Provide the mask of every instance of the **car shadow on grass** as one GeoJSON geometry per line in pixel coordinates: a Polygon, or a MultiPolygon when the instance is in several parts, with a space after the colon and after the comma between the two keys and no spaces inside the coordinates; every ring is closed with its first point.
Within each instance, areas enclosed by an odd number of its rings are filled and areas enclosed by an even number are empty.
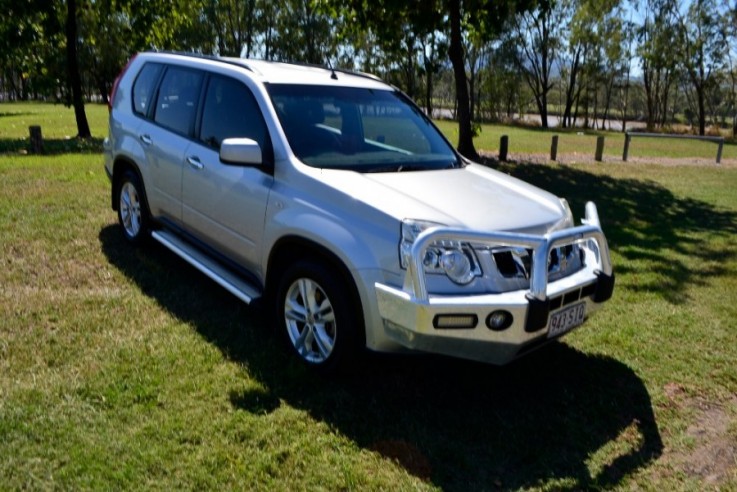
{"type": "Polygon", "coordinates": [[[167,311],[195,329],[203,339],[217,347],[227,359],[239,365],[260,383],[256,389],[234,390],[227,396],[235,409],[257,415],[269,414],[284,404],[301,409],[352,441],[365,452],[374,452],[395,463],[422,480],[448,490],[517,489],[551,482],[560,490],[612,486],[660,456],[663,447],[646,386],[630,368],[613,358],[583,353],[557,342],[503,368],[441,357],[368,355],[358,370],[331,380],[315,375],[289,356],[275,337],[262,313],[245,305],[157,243],[133,250],[123,239],[117,226],[106,226],[100,233],[102,248],[110,262],[167,311]]]}
{"type": "MultiPolygon", "coordinates": [[[[663,447],[647,387],[633,370],[611,357],[584,353],[561,343],[555,343],[503,368],[433,356],[369,356],[362,368],[351,374],[328,380],[314,375],[285,354],[259,311],[249,308],[162,247],[154,244],[137,251],[127,246],[116,226],[108,226],[100,232],[101,247],[111,263],[169,312],[195,328],[202,337],[261,383],[257,389],[235,390],[228,395],[234,408],[257,415],[273,412],[284,403],[303,410],[361,447],[397,462],[410,473],[441,488],[451,490],[512,489],[543,485],[572,490],[615,486],[660,456],[663,447]]],[[[567,198],[576,212],[583,210],[585,200],[596,199],[611,248],[626,260],[615,266],[620,273],[643,267],[662,272],[657,281],[642,284],[621,282],[616,289],[653,292],[676,304],[684,302],[688,285],[707,283],[710,276],[725,274],[720,262],[712,260],[732,253],[720,250],[720,241],[707,241],[703,236],[729,238],[737,232],[737,215],[696,200],[679,198],[657,183],[631,179],[617,179],[563,166],[494,163],[495,167],[567,198]],[[703,265],[696,269],[682,258],[702,260],[703,265]]]]}
{"type": "Polygon", "coordinates": [[[626,260],[615,264],[616,273],[641,273],[644,268],[659,275],[646,278],[637,275],[637,283],[618,284],[617,289],[625,288],[633,292],[655,293],[670,303],[681,304],[688,300],[686,289],[691,286],[705,284],[715,277],[726,274],[725,266],[735,254],[720,246],[719,241],[712,241],[716,236],[727,241],[737,233],[737,213],[727,210],[718,210],[706,202],[675,196],[670,190],[652,181],[616,178],[565,166],[553,166],[525,163],[503,163],[487,158],[486,164],[567,199],[576,218],[582,217],[586,201],[592,200],[596,203],[610,248],[626,260]],[[689,265],[694,259],[699,268],[689,265]],[[701,234],[703,239],[695,238],[694,234],[701,234]]]}

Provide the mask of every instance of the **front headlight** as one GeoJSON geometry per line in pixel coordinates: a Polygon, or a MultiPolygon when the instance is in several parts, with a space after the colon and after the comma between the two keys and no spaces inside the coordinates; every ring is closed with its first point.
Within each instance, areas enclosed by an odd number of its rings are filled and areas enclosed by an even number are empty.
{"type": "MultiPolygon", "coordinates": [[[[482,272],[473,250],[469,244],[456,241],[438,241],[429,245],[423,253],[422,263],[425,274],[443,274],[456,284],[465,285],[469,283],[476,277],[481,276],[482,272]]],[[[425,221],[408,220],[402,222],[401,230],[402,236],[400,244],[400,261],[403,269],[407,269],[411,258],[411,249],[417,237],[428,228],[442,226],[441,224],[425,221]]]]}

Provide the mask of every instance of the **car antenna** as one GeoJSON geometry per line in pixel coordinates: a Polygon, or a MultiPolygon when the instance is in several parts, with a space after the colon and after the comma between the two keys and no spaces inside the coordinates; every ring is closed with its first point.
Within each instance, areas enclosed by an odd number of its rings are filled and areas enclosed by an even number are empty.
{"type": "Polygon", "coordinates": [[[327,60],[327,65],[331,72],[331,79],[336,80],[338,80],[338,77],[331,63],[329,57],[327,60]]]}

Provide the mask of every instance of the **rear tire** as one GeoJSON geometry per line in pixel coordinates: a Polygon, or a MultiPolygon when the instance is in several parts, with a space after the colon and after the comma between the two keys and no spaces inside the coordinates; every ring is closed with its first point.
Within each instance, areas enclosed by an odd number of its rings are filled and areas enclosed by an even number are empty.
{"type": "Polygon", "coordinates": [[[118,201],[117,205],[118,213],[118,219],[125,238],[129,242],[136,245],[140,245],[149,237],[150,229],[150,218],[146,202],[144,190],[139,177],[136,173],[131,170],[126,170],[122,176],[118,190],[118,201]]]}
{"type": "Polygon", "coordinates": [[[360,308],[354,305],[350,291],[338,274],[324,264],[310,260],[300,260],[291,265],[283,272],[276,292],[274,317],[277,327],[291,351],[305,364],[312,369],[325,374],[343,372],[354,365],[363,350],[364,328],[360,308]]]}

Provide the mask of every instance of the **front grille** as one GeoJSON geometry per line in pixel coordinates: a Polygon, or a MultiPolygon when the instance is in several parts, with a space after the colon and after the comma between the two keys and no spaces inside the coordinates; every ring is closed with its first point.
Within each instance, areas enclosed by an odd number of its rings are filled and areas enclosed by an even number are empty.
{"type": "Polygon", "coordinates": [[[529,279],[529,273],[531,269],[532,250],[519,249],[518,250],[510,250],[494,252],[493,257],[496,264],[497,268],[501,275],[507,278],[522,278],[529,279]]]}
{"type": "MultiPolygon", "coordinates": [[[[532,250],[519,248],[505,248],[492,251],[492,256],[500,274],[506,278],[529,279],[532,266],[532,250]]],[[[548,277],[562,278],[579,270],[583,264],[583,250],[576,245],[565,245],[551,250],[548,260],[548,277]]]]}

